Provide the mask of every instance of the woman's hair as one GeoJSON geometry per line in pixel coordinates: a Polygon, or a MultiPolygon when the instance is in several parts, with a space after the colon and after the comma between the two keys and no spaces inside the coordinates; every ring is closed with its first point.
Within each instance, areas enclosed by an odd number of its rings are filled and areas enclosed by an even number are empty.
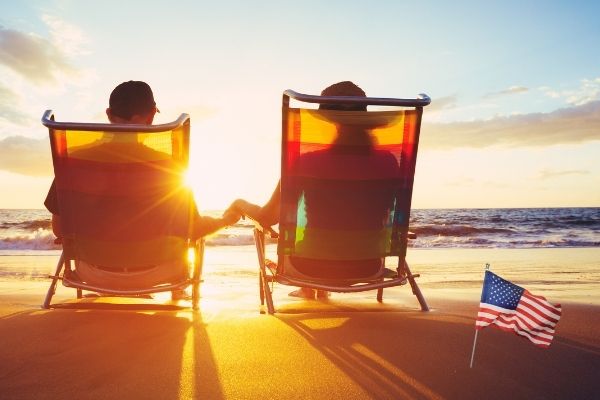
{"type": "MultiPolygon", "coordinates": [[[[343,81],[334,84],[324,89],[321,93],[322,96],[343,96],[362,97],[366,97],[365,92],[357,85],[350,81],[343,81]]],[[[366,111],[367,109],[366,105],[360,104],[320,104],[318,109],[327,110],[356,111],[366,111]]]]}

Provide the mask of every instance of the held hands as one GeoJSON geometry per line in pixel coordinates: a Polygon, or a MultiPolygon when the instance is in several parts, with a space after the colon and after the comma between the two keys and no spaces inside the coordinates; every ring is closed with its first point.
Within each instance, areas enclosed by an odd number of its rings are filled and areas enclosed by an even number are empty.
{"type": "Polygon", "coordinates": [[[224,224],[228,226],[228,225],[232,225],[239,221],[239,220],[242,216],[242,214],[238,211],[234,209],[230,206],[227,210],[224,211],[221,218],[222,219],[224,224]]]}
{"type": "Polygon", "coordinates": [[[266,221],[270,221],[270,223],[265,223],[264,207],[259,206],[242,199],[237,199],[231,204],[226,213],[231,212],[241,214],[242,218],[246,216],[253,220],[257,225],[261,227],[260,229],[267,231],[272,238],[277,238],[279,234],[270,227],[277,223],[277,216],[269,218],[267,217],[266,221]]]}
{"type": "Polygon", "coordinates": [[[256,221],[261,221],[261,207],[242,199],[236,199],[231,205],[228,210],[234,210],[242,215],[242,219],[246,216],[256,221]]]}

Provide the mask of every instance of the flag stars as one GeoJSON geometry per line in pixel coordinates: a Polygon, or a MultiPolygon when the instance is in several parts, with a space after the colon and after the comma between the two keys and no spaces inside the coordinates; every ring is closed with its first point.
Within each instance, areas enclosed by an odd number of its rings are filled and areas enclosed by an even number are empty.
{"type": "Polygon", "coordinates": [[[490,282],[487,283],[488,295],[488,302],[497,306],[509,309],[516,309],[520,299],[524,290],[522,288],[492,274],[490,282]]]}

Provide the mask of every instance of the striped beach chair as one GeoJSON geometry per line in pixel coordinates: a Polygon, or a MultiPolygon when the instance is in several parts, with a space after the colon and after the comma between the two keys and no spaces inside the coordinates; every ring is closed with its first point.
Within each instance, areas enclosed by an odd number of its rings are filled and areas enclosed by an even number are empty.
{"type": "Polygon", "coordinates": [[[377,290],[377,298],[381,303],[384,289],[409,283],[423,311],[429,310],[427,304],[406,261],[407,245],[409,237],[409,223],[414,175],[423,107],[430,103],[430,98],[423,94],[416,99],[397,99],[341,96],[311,96],[288,90],[283,95],[281,185],[281,205],[276,263],[268,260],[265,251],[265,233],[275,233],[271,228],[257,226],[254,232],[260,268],[260,292],[261,306],[266,302],[269,314],[275,313],[271,288],[274,283],[337,292],[353,292],[377,290]],[[383,111],[341,111],[290,107],[290,99],[304,106],[308,103],[325,104],[392,106],[383,111]],[[385,257],[398,257],[396,270],[385,268],[385,257]]]}
{"type": "Polygon", "coordinates": [[[52,111],[47,110],[41,121],[49,130],[62,235],[61,239],[63,250],[42,308],[49,308],[59,279],[63,285],[77,290],[77,298],[81,298],[83,290],[118,296],[136,296],[159,292],[176,291],[192,286],[192,307],[197,309],[203,254],[203,242],[192,238],[194,216],[196,212],[191,192],[183,183],[183,176],[188,164],[190,120],[188,114],[182,114],[175,122],[159,125],[136,125],[56,122],[52,111]]]}

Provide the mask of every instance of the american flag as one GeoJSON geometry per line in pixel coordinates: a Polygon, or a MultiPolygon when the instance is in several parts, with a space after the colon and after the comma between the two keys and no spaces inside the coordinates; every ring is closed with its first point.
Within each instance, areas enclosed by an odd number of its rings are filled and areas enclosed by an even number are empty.
{"type": "Polygon", "coordinates": [[[476,329],[480,330],[492,323],[498,328],[527,338],[536,345],[545,348],[549,347],[554,335],[555,329],[561,315],[561,304],[551,304],[543,297],[537,296],[489,271],[486,271],[478,316],[476,322],[476,329]]]}

